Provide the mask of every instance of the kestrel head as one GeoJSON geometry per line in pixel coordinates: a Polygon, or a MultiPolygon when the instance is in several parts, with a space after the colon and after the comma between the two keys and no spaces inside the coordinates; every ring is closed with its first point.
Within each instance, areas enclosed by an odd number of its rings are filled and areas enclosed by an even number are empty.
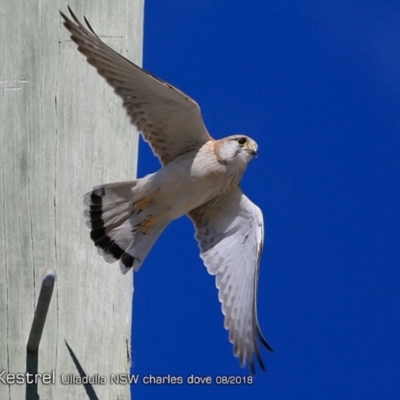
{"type": "Polygon", "coordinates": [[[257,154],[258,145],[254,140],[247,136],[240,134],[227,137],[216,142],[216,146],[217,154],[219,161],[223,163],[236,164],[239,166],[246,166],[257,154]]]}

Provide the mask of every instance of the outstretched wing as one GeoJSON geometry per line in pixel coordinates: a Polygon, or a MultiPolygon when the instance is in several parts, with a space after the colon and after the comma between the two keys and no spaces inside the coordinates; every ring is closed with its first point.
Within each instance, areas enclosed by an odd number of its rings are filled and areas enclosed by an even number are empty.
{"type": "Polygon", "coordinates": [[[259,349],[258,338],[268,350],[273,351],[262,334],[257,320],[257,295],[259,268],[264,236],[262,211],[244,195],[240,188],[236,188],[227,197],[213,200],[188,213],[196,228],[196,236],[201,252],[201,256],[210,274],[216,275],[216,285],[219,290],[219,299],[222,304],[222,311],[225,316],[224,327],[229,330],[229,339],[234,347],[234,353],[240,360],[242,368],[248,360],[251,371],[254,375],[254,355],[255,353],[262,369],[265,370],[259,349]]]}
{"type": "Polygon", "coordinates": [[[86,56],[88,62],[97,69],[98,73],[105,78],[123,100],[123,104],[132,122],[143,135],[145,140],[149,143],[155,155],[157,155],[163,165],[167,164],[179,155],[191,150],[195,150],[211,139],[203,122],[199,106],[196,102],[179,90],[166,82],[152,75],[114,51],[99,38],[85,19],[88,29],[79,21],[69,8],[74,23],[61,12],[65,26],[71,33],[71,37],[78,45],[78,50],[86,56]]]}

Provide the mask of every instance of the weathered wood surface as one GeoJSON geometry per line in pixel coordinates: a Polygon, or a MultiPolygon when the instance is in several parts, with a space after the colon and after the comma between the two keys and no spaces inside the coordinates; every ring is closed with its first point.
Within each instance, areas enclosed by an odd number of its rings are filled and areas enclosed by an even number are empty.
{"type": "MultiPolygon", "coordinates": [[[[0,384],[0,399],[37,398],[36,393],[43,399],[129,399],[129,385],[109,384],[110,374],[129,373],[129,348],[131,324],[132,275],[122,276],[117,264],[108,265],[97,254],[83,220],[82,195],[97,184],[135,178],[137,154],[137,133],[130,126],[118,98],[78,51],[63,25],[59,10],[67,14],[67,5],[54,1],[0,0],[0,164],[0,372],[25,373],[27,369],[44,373],[55,371],[55,382],[28,387],[24,384],[0,384]],[[27,357],[26,347],[43,273],[49,266],[56,270],[57,278],[37,358],[27,357]],[[79,376],[82,371],[89,376],[100,375],[106,377],[107,385],[62,384],[61,375],[79,376]]],[[[97,33],[116,50],[140,64],[142,51],[143,0],[99,0],[83,2],[68,2],[78,17],[86,15],[97,33]]]]}

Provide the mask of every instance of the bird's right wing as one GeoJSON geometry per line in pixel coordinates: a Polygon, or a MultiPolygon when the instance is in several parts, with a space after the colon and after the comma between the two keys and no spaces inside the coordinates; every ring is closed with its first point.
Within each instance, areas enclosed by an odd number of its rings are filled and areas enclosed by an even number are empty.
{"type": "Polygon", "coordinates": [[[167,164],[179,155],[191,150],[195,150],[211,139],[204,124],[198,104],[192,99],[176,88],[164,81],[152,75],[113,50],[101,40],[93,30],[85,18],[88,28],[81,23],[69,8],[73,21],[61,12],[65,26],[71,33],[71,37],[78,45],[78,50],[86,56],[88,63],[95,67],[100,75],[105,78],[123,100],[123,104],[132,122],[142,134],[163,165],[167,164]]]}
{"type": "Polygon", "coordinates": [[[216,285],[219,290],[219,299],[222,304],[222,311],[225,316],[225,328],[229,330],[229,338],[234,346],[234,353],[240,360],[243,367],[247,358],[252,373],[254,373],[254,355],[255,353],[262,369],[265,369],[261,356],[258,343],[258,338],[268,350],[273,351],[260,331],[257,316],[257,292],[260,261],[263,244],[264,230],[262,211],[244,195],[240,188],[236,188],[226,197],[214,199],[190,212],[189,215],[196,227],[196,236],[200,249],[200,255],[204,262],[209,273],[216,276],[216,285]]]}

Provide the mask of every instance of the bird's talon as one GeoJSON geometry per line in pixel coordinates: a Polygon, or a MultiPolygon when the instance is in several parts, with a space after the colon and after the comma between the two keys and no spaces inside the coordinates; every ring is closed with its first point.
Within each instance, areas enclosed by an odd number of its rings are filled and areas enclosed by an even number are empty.
{"type": "Polygon", "coordinates": [[[152,200],[152,198],[151,196],[147,196],[137,201],[132,204],[133,209],[131,214],[135,213],[136,212],[138,214],[144,210],[149,204],[152,200]]]}
{"type": "Polygon", "coordinates": [[[134,228],[131,232],[135,232],[140,231],[143,233],[141,234],[147,234],[151,227],[152,227],[156,220],[152,215],[150,215],[147,217],[141,222],[135,225],[134,226],[135,230],[134,228]]]}

